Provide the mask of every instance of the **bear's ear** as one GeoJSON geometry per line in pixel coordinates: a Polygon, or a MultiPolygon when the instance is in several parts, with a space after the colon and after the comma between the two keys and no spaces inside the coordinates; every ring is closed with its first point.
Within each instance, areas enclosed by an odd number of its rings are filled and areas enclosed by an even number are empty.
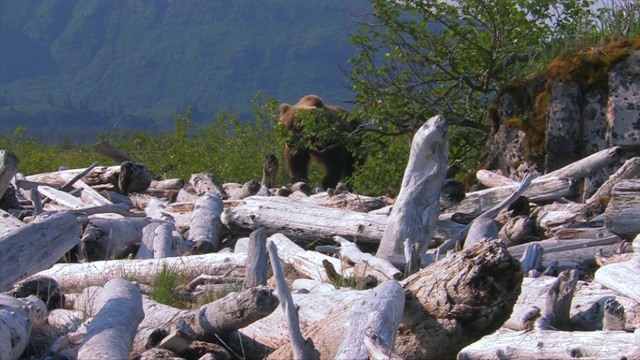
{"type": "Polygon", "coordinates": [[[292,105],[286,104],[288,103],[284,103],[279,106],[280,113],[281,115],[287,112],[291,106],[292,105]]]}

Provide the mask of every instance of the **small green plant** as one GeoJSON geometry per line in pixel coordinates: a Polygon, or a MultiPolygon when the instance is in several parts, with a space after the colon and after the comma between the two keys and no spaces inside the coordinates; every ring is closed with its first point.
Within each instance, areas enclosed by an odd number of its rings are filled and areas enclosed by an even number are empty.
{"type": "Polygon", "coordinates": [[[182,300],[175,292],[178,282],[180,278],[180,274],[176,268],[163,265],[161,270],[154,279],[150,296],[153,300],[166,305],[177,307],[182,304],[182,300]]]}

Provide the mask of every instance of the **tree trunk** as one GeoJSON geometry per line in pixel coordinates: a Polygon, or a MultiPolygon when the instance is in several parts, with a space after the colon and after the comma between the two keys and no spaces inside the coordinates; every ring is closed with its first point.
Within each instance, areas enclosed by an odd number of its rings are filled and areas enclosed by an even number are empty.
{"type": "Polygon", "coordinates": [[[50,268],[67,252],[79,243],[80,226],[74,214],[67,212],[59,212],[50,216],[40,217],[35,221],[6,234],[0,238],[0,291],[7,291],[16,282],[39,271],[50,268]]]}
{"type": "Polygon", "coordinates": [[[121,278],[115,278],[106,283],[94,305],[97,312],[88,326],[86,335],[78,351],[78,360],[91,359],[127,359],[139,324],[145,316],[142,306],[142,297],[138,287],[121,278]]]}
{"type": "Polygon", "coordinates": [[[441,116],[435,116],[427,121],[415,134],[412,142],[409,161],[404,174],[400,192],[391,213],[379,247],[376,256],[398,265],[405,263],[404,254],[404,243],[408,238],[412,244],[418,244],[419,252],[424,252],[429,246],[440,209],[439,199],[440,193],[446,174],[449,144],[448,135],[448,129],[445,119],[441,116]]]}

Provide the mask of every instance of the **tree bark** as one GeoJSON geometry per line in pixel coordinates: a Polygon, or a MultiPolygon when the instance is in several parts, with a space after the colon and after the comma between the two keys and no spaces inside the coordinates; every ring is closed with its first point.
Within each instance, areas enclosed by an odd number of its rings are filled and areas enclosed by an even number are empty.
{"type": "Polygon", "coordinates": [[[16,282],[39,271],[50,268],[67,252],[79,243],[80,226],[75,216],[68,212],[61,212],[49,216],[39,217],[33,222],[0,237],[0,291],[7,291],[16,282]]]}
{"type": "Polygon", "coordinates": [[[86,335],[78,351],[78,360],[91,359],[128,359],[130,349],[139,324],[145,316],[142,306],[142,298],[139,288],[124,279],[115,278],[106,283],[94,305],[97,312],[88,326],[86,335]]]}
{"type": "Polygon", "coordinates": [[[418,130],[413,139],[408,163],[404,175],[400,191],[397,197],[382,238],[376,256],[398,265],[406,263],[404,256],[404,243],[407,238],[414,244],[418,244],[419,252],[424,252],[429,246],[440,209],[439,199],[440,193],[446,174],[449,144],[448,129],[445,119],[441,116],[435,116],[430,119],[418,130]]]}

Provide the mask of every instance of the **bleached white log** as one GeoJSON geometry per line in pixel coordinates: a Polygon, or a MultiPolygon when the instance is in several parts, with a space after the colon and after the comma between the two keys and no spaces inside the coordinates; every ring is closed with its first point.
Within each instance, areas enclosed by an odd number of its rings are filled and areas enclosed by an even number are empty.
{"type": "Polygon", "coordinates": [[[210,251],[214,252],[218,250],[220,242],[220,233],[222,229],[221,215],[223,211],[223,204],[221,198],[213,193],[207,192],[199,197],[195,204],[190,226],[189,236],[189,240],[199,244],[207,243],[210,247],[210,251]]]}
{"type": "Polygon", "coordinates": [[[319,359],[319,354],[313,344],[313,340],[310,338],[305,339],[302,335],[300,328],[299,317],[290,291],[287,284],[284,273],[280,264],[280,260],[278,256],[277,246],[271,241],[267,246],[276,284],[276,288],[281,305],[287,319],[287,327],[293,351],[293,358],[297,360],[310,359],[319,359]]]}
{"type": "Polygon", "coordinates": [[[394,266],[390,262],[367,253],[363,253],[358,247],[357,245],[339,236],[335,236],[334,239],[340,245],[339,254],[343,261],[347,260],[355,264],[363,264],[363,268],[367,268],[371,270],[374,270],[384,275],[383,281],[394,279],[398,280],[402,277],[402,273],[394,266]]]}
{"type": "Polygon", "coordinates": [[[156,258],[173,257],[179,255],[179,250],[180,244],[177,242],[182,240],[180,239],[176,239],[173,234],[175,227],[170,223],[164,222],[154,229],[154,234],[153,257],[156,258]]]}
{"type": "Polygon", "coordinates": [[[364,344],[366,331],[371,331],[375,332],[380,341],[389,345],[391,351],[393,351],[397,331],[403,315],[405,295],[402,286],[395,280],[390,280],[379,285],[354,304],[347,325],[347,329],[336,355],[335,359],[363,359],[368,357],[364,344]]]}
{"type": "Polygon", "coordinates": [[[637,347],[633,340],[633,334],[622,331],[611,331],[569,332],[550,330],[516,331],[501,329],[462,349],[458,354],[458,359],[486,359],[499,358],[503,356],[513,359],[525,360],[578,358],[597,359],[619,359],[631,356],[637,347]]]}
{"type": "MultiPolygon", "coordinates": [[[[249,196],[255,195],[260,189],[260,183],[254,180],[251,180],[237,188],[231,189],[226,189],[225,187],[225,191],[229,196],[229,200],[236,200],[243,199],[249,196]]],[[[223,186],[224,188],[224,183],[223,186]]]]}
{"type": "Polygon", "coordinates": [[[293,281],[291,285],[291,290],[295,292],[296,291],[303,291],[300,293],[315,292],[330,292],[336,290],[335,286],[330,284],[315,280],[303,278],[298,278],[293,281]]]}
{"type": "Polygon", "coordinates": [[[62,333],[73,332],[77,330],[82,323],[86,317],[86,312],[79,310],[55,309],[48,312],[47,319],[47,324],[53,329],[62,333]]]}
{"type": "Polygon", "coordinates": [[[15,154],[10,151],[2,149],[0,152],[0,199],[2,197],[9,185],[12,179],[16,174],[18,170],[19,164],[19,158],[15,154]]]}
{"type": "Polygon", "coordinates": [[[640,302],[640,235],[637,235],[633,241],[634,255],[632,259],[627,261],[607,265],[600,268],[595,272],[594,281],[595,281],[615,291],[639,302],[640,302]]]}
{"type": "Polygon", "coordinates": [[[196,195],[201,196],[208,192],[216,195],[222,199],[226,199],[229,198],[221,184],[216,180],[212,174],[206,173],[198,173],[191,175],[189,183],[194,191],[196,195]]]}
{"type": "Polygon", "coordinates": [[[25,225],[25,223],[21,221],[4,210],[0,209],[0,237],[4,236],[4,235],[25,225]]]}
{"type": "Polygon", "coordinates": [[[225,273],[234,270],[243,270],[246,259],[246,254],[240,254],[228,253],[224,254],[216,253],[157,259],[96,261],[82,264],[56,264],[48,270],[42,271],[34,276],[48,276],[57,281],[62,291],[67,292],[79,291],[88,286],[95,285],[103,285],[111,278],[125,276],[133,281],[145,283],[151,283],[163,267],[170,268],[177,268],[186,275],[196,276],[202,273],[215,274],[219,272],[225,273]]]}
{"type": "Polygon", "coordinates": [[[162,223],[154,221],[146,225],[142,230],[142,234],[141,243],[135,256],[135,259],[149,259],[153,258],[153,251],[155,240],[155,229],[162,223]]]}
{"type": "Polygon", "coordinates": [[[404,173],[400,191],[397,197],[382,238],[376,256],[396,264],[404,264],[404,243],[407,238],[414,244],[418,244],[419,251],[424,252],[429,246],[440,209],[439,199],[440,193],[446,174],[449,144],[449,137],[447,123],[443,116],[438,115],[431,118],[417,131],[413,138],[408,163],[404,173]]]}
{"type": "Polygon", "coordinates": [[[172,178],[174,179],[156,180],[152,180],[150,186],[148,186],[152,189],[173,190],[179,190],[183,188],[184,184],[184,180],[180,178],[172,178]]]}
{"type": "Polygon", "coordinates": [[[492,230],[486,228],[492,226],[491,220],[502,210],[514,202],[528,190],[532,180],[531,176],[528,173],[517,187],[513,188],[511,193],[503,198],[501,201],[486,210],[470,223],[452,236],[438,247],[437,253],[444,254],[448,251],[454,248],[456,243],[462,243],[464,240],[464,247],[469,248],[475,244],[479,239],[486,238],[497,238],[498,233],[492,234],[492,230]],[[479,224],[476,230],[474,227],[474,223],[479,224]],[[475,231],[471,232],[472,228],[475,231]],[[467,240],[470,243],[467,245],[467,240]]]}
{"type": "MultiPolygon", "coordinates": [[[[400,357],[410,359],[444,359],[453,358],[462,347],[497,329],[504,322],[517,298],[522,277],[518,261],[510,257],[499,241],[480,243],[476,246],[425,268],[414,274],[402,282],[405,294],[405,308],[395,348],[396,352],[400,357]],[[479,326],[463,326],[471,323],[479,326]]],[[[332,313],[319,323],[315,324],[303,334],[312,338],[323,357],[334,358],[337,351],[335,339],[342,338],[349,313],[345,308],[332,313]]],[[[290,357],[291,348],[284,344],[268,357],[274,359],[290,357]]],[[[341,291],[335,291],[330,293],[322,293],[323,296],[330,296],[341,291]]]]}
{"type": "Polygon", "coordinates": [[[164,305],[148,299],[143,299],[143,304],[145,319],[141,322],[132,347],[131,358],[143,352],[149,335],[157,328],[169,329],[178,326],[192,335],[195,339],[210,342],[219,339],[226,341],[229,334],[235,331],[271,314],[278,307],[278,300],[271,288],[260,286],[241,291],[231,293],[225,297],[204,305],[200,309],[190,310],[183,310],[164,305]]]}
{"type": "Polygon", "coordinates": [[[309,198],[319,205],[324,206],[359,212],[369,212],[386,206],[385,201],[379,197],[373,197],[347,192],[331,195],[325,191],[320,193],[311,195],[309,198]]]}
{"type": "MultiPolygon", "coordinates": [[[[575,331],[590,331],[602,329],[603,325],[604,305],[607,300],[615,297],[632,315],[627,317],[626,328],[636,328],[640,321],[636,318],[640,305],[632,299],[617,294],[613,291],[596,282],[577,281],[574,294],[571,303],[570,314],[571,328],[575,331]]],[[[522,330],[531,329],[534,321],[546,307],[546,295],[558,278],[548,276],[541,276],[536,278],[527,277],[523,279],[521,292],[510,317],[505,323],[503,327],[513,330],[522,330]],[[532,311],[535,307],[537,311],[537,317],[532,311]],[[527,328],[527,322],[530,327],[527,328]]]]}
{"type": "Polygon", "coordinates": [[[593,173],[607,165],[619,159],[623,152],[622,146],[615,146],[610,148],[604,149],[570,164],[564,167],[547,174],[540,176],[539,179],[549,179],[554,177],[563,178],[572,178],[576,180],[582,179],[589,174],[593,173]]]}
{"type": "Polygon", "coordinates": [[[106,283],[95,304],[96,313],[87,329],[87,333],[78,351],[78,360],[91,359],[125,359],[129,357],[130,350],[138,325],[145,316],[142,306],[142,298],[139,288],[128,281],[121,278],[115,278],[106,283]]]}
{"type": "MultiPolygon", "coordinates": [[[[306,333],[310,327],[327,318],[338,309],[345,308],[356,302],[368,291],[348,289],[341,289],[327,292],[293,293],[292,297],[298,311],[302,333],[306,333]]],[[[273,349],[277,348],[289,342],[285,314],[281,311],[275,311],[266,317],[239,330],[241,334],[273,349]]]]}
{"type": "Polygon", "coordinates": [[[270,233],[281,233],[295,240],[308,243],[319,240],[331,241],[332,237],[337,235],[353,241],[373,243],[379,243],[387,223],[387,217],[326,207],[315,204],[312,199],[296,200],[289,197],[270,196],[266,197],[252,196],[238,202],[224,210],[222,217],[223,223],[232,229],[238,228],[254,230],[262,226],[270,233]]]}
{"type": "Polygon", "coordinates": [[[245,278],[243,284],[244,289],[260,285],[267,285],[267,262],[268,256],[266,248],[266,231],[261,228],[250,233],[250,239],[248,247],[248,256],[246,265],[245,278]]]}
{"type": "Polygon", "coordinates": [[[6,291],[16,282],[39,271],[50,268],[54,264],[68,251],[78,244],[80,229],[76,216],[68,212],[62,212],[51,215],[39,217],[33,222],[12,231],[0,237],[0,291],[6,291]]]}
{"type": "Polygon", "coordinates": [[[61,173],[61,178],[65,179],[68,182],[73,180],[73,187],[75,188],[82,189],[81,198],[86,204],[93,206],[112,205],[110,204],[114,204],[84,182],[78,179],[75,180],[74,181],[74,176],[68,173],[61,173]]]}
{"type": "Polygon", "coordinates": [[[381,359],[398,360],[402,360],[402,358],[393,352],[391,346],[384,342],[382,338],[371,329],[366,329],[364,336],[364,342],[363,344],[370,359],[381,359]]]}
{"type": "Polygon", "coordinates": [[[268,238],[268,242],[272,242],[277,245],[279,258],[283,263],[291,265],[299,272],[309,278],[329,283],[329,279],[322,265],[323,260],[329,261],[339,273],[343,273],[341,262],[338,259],[321,254],[315,251],[305,250],[299,246],[282,234],[274,234],[268,238]]]}
{"type": "Polygon", "coordinates": [[[0,294],[0,359],[19,359],[29,343],[32,329],[34,325],[42,324],[46,317],[46,306],[40,299],[35,296],[30,296],[26,298],[15,298],[6,294],[0,294]]]}
{"type": "Polygon", "coordinates": [[[161,212],[166,208],[169,203],[168,199],[162,198],[156,198],[154,197],[148,202],[144,208],[144,212],[148,218],[155,219],[165,221],[170,221],[170,219],[161,212]]]}
{"type": "Polygon", "coordinates": [[[66,192],[58,190],[52,187],[43,185],[38,187],[38,192],[47,197],[53,201],[70,209],[81,209],[86,208],[91,206],[85,203],[81,199],[66,192]]]}
{"type": "MultiPolygon", "coordinates": [[[[85,176],[83,181],[90,186],[103,185],[107,184],[112,185],[111,181],[115,179],[117,184],[117,178],[120,171],[120,165],[115,166],[98,166],[92,169],[91,173],[85,176]]],[[[64,179],[62,174],[71,174],[73,177],[86,171],[86,168],[82,168],[78,169],[72,169],[46,173],[34,174],[25,177],[27,181],[48,184],[51,186],[62,186],[68,181],[64,179]]]]}
{"type": "MultiPolygon", "coordinates": [[[[553,253],[598,246],[615,244],[622,240],[616,235],[612,235],[599,238],[573,239],[550,239],[534,242],[543,248],[545,255],[553,253]]],[[[513,256],[518,257],[522,255],[525,250],[532,243],[526,243],[507,248],[513,256]]]]}
{"type": "Polygon", "coordinates": [[[476,178],[479,183],[489,188],[503,186],[509,186],[518,185],[518,182],[507,177],[498,174],[492,171],[481,169],[476,172],[476,178]]]}
{"type": "MultiPolygon", "coordinates": [[[[447,212],[459,212],[467,214],[471,216],[477,216],[499,203],[512,194],[516,190],[519,185],[512,185],[508,186],[503,186],[467,193],[465,198],[458,204],[451,207],[447,208],[447,212]]],[[[568,178],[551,178],[541,179],[539,178],[531,181],[531,185],[522,195],[527,197],[532,202],[542,202],[551,201],[570,196],[575,193],[575,180],[568,178]]]]}

